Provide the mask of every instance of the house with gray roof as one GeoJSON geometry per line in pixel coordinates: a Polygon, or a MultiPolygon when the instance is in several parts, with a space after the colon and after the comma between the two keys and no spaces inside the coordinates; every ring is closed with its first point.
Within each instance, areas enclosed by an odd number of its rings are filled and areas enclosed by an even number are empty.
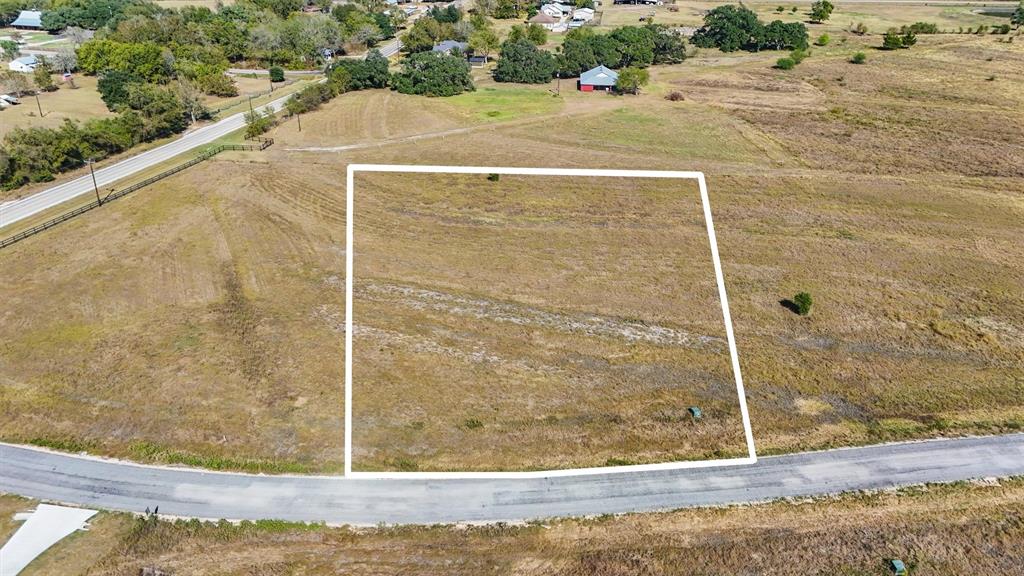
{"type": "Polygon", "coordinates": [[[616,84],[618,77],[618,73],[602,65],[596,67],[582,73],[579,80],[578,87],[580,91],[592,91],[599,90],[610,91],[616,84]]]}
{"type": "Polygon", "coordinates": [[[437,52],[450,53],[455,50],[465,53],[468,51],[468,44],[465,42],[460,42],[452,40],[446,40],[433,46],[432,51],[437,52]]]}
{"type": "Polygon", "coordinates": [[[42,11],[22,10],[16,19],[11,23],[11,27],[22,29],[33,29],[37,30],[42,29],[41,20],[42,11]]]}
{"type": "Polygon", "coordinates": [[[13,60],[8,64],[9,70],[22,73],[32,73],[38,65],[38,59],[33,55],[19,57],[13,60]]]}

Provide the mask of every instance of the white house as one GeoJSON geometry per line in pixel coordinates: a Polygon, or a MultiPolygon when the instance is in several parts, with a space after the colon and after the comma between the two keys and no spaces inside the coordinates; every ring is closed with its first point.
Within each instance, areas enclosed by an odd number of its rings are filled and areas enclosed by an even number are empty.
{"type": "Polygon", "coordinates": [[[540,7],[540,12],[559,20],[567,16],[572,10],[566,10],[564,6],[557,4],[545,4],[540,7]]]}
{"type": "Polygon", "coordinates": [[[38,64],[36,57],[31,55],[18,58],[11,61],[8,66],[11,71],[26,73],[30,73],[34,71],[38,64]]]}
{"type": "Polygon", "coordinates": [[[588,8],[579,8],[574,11],[572,16],[572,20],[575,21],[585,22],[593,19],[595,15],[594,9],[588,8]]]}

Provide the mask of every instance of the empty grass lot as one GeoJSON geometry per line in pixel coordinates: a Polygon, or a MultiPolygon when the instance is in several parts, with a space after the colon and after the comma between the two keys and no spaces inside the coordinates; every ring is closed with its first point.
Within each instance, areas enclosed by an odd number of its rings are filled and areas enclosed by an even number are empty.
{"type": "Polygon", "coordinates": [[[37,127],[55,128],[60,126],[66,119],[82,121],[92,118],[114,116],[112,112],[108,111],[96,88],[97,78],[77,74],[74,79],[77,88],[73,89],[56,79],[59,89],[52,92],[41,92],[38,97],[44,116],[39,115],[35,97],[28,95],[21,97],[21,104],[9,107],[0,111],[0,140],[13,129],[37,127]]]}
{"type": "Polygon", "coordinates": [[[699,192],[694,180],[504,176],[496,183],[484,176],[376,174],[359,175],[356,188],[353,467],[371,470],[549,469],[745,455],[742,427],[699,192]],[[686,411],[688,406],[701,406],[705,419],[694,423],[686,411]]]}
{"type": "MultiPolygon", "coordinates": [[[[361,574],[458,575],[525,574],[540,576],[615,576],[750,574],[785,576],[816,573],[882,576],[889,573],[885,564],[889,558],[902,558],[915,575],[1017,574],[1024,561],[1024,489],[1019,479],[1001,483],[921,487],[875,494],[854,494],[812,501],[532,523],[527,525],[400,527],[364,529],[333,528],[269,521],[239,525],[187,522],[150,523],[126,515],[102,513],[93,519],[90,531],[76,533],[45,553],[24,571],[25,576],[59,575],[134,576],[144,567],[155,567],[173,574],[236,576],[259,574],[361,574]]],[[[0,496],[0,538],[13,512],[31,508],[29,501],[0,496]]]]}
{"type": "MultiPolygon", "coordinates": [[[[1024,202],[1024,45],[994,36],[921,36],[917,47],[899,52],[871,51],[866,65],[849,64],[849,55],[881,41],[838,33],[833,46],[785,73],[771,68],[779,53],[725,55],[708,51],[680,65],[652,69],[652,85],[639,97],[567,94],[562,112],[498,122],[473,121],[442,99],[417,99],[383,91],[349,94],[304,117],[302,133],[291,120],[274,130],[278,143],[264,154],[226,155],[0,252],[0,438],[144,459],[268,470],[337,470],[341,467],[344,169],[349,162],[548,166],[701,170],[706,173],[759,453],[782,452],[934,436],[1019,430],[1024,422],[1024,254],[1020,249],[1024,202]],[[816,303],[810,317],[797,317],[779,302],[801,291],[811,292],[816,303]],[[365,144],[337,152],[288,151],[296,147],[365,144]],[[404,136],[454,129],[443,138],[403,141],[404,136]],[[683,93],[682,103],[663,99],[671,89],[683,93]]],[[[503,205],[475,206],[458,183],[409,189],[382,187],[381,194],[408,193],[409,204],[379,214],[381,239],[390,234],[408,257],[377,260],[388,290],[375,319],[407,342],[382,347],[402,357],[430,326],[446,327],[441,344],[465,352],[481,341],[514,351],[517,333],[500,325],[484,335],[462,315],[439,313],[394,296],[393,285],[510,304],[517,310],[565,312],[543,300],[542,283],[521,294],[512,291],[530,262],[518,261],[507,278],[496,274],[516,255],[501,245],[469,269],[474,229],[534,214],[536,227],[560,214],[556,198],[575,189],[529,190],[545,201],[518,215],[503,205]],[[444,266],[458,264],[455,278],[429,277],[409,235],[419,231],[444,266]],[[457,251],[445,254],[428,221],[466,230],[457,251]]],[[[406,455],[367,452],[367,463],[477,468],[528,467],[518,446],[550,432],[552,423],[519,419],[518,429],[497,422],[530,411],[514,386],[494,394],[490,378],[453,363],[466,399],[449,417],[427,419],[443,401],[434,382],[406,383],[402,392],[434,404],[423,413],[401,397],[358,406],[379,410],[356,426],[372,450],[375,435],[420,451],[406,455]],[[486,438],[463,455],[436,440],[486,438]],[[429,457],[430,442],[448,452],[429,457]]],[[[609,454],[595,423],[586,440],[562,433],[535,458],[559,452],[595,462],[656,457],[652,454],[609,454]]],[[[613,396],[579,393],[577,410],[592,410],[614,426],[651,411],[651,398],[638,393],[628,404],[600,404],[613,396]]],[[[676,429],[659,423],[641,429],[652,446],[675,444],[676,429]]],[[[630,386],[662,390],[676,379],[671,372],[654,372],[630,386]]],[[[620,262],[611,257],[577,273],[604,282],[620,262]]],[[[654,209],[629,233],[650,236],[667,216],[654,209]]],[[[614,370],[582,361],[577,374],[612,379],[614,370]]],[[[612,310],[607,316],[662,321],[642,308],[612,310]]],[[[580,195],[589,216],[600,217],[614,207],[580,195]]],[[[560,384],[552,378],[536,398],[557,398],[560,384]]],[[[525,277],[551,269],[540,261],[525,277]]],[[[550,280],[552,296],[567,285],[550,280]]],[[[652,241],[643,250],[668,249],[652,241]]]]}

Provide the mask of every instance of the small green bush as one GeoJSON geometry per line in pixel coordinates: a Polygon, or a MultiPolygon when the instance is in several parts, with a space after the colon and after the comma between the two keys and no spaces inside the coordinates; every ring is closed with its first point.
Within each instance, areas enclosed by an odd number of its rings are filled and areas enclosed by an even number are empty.
{"type": "Polygon", "coordinates": [[[867,57],[864,52],[857,52],[851,57],[850,62],[856,64],[862,64],[866,62],[867,57]]]}
{"type": "Polygon", "coordinates": [[[795,304],[797,313],[802,316],[806,316],[810,314],[813,304],[813,300],[810,294],[805,292],[802,292],[795,295],[792,302],[795,304]]]}
{"type": "Polygon", "coordinates": [[[779,58],[776,63],[775,68],[782,70],[792,70],[796,65],[796,61],[791,58],[779,58]]]}
{"type": "Polygon", "coordinates": [[[280,67],[270,67],[269,70],[270,80],[273,82],[283,82],[285,79],[284,70],[280,67]]]}
{"type": "Polygon", "coordinates": [[[464,428],[471,430],[482,428],[485,425],[480,420],[473,418],[467,419],[464,423],[464,428]]]}
{"type": "Polygon", "coordinates": [[[830,43],[831,39],[828,34],[823,34],[816,40],[815,44],[819,46],[826,46],[830,43]]]}
{"type": "Polygon", "coordinates": [[[487,176],[488,181],[496,182],[500,180],[500,174],[494,173],[492,173],[487,176]]]}

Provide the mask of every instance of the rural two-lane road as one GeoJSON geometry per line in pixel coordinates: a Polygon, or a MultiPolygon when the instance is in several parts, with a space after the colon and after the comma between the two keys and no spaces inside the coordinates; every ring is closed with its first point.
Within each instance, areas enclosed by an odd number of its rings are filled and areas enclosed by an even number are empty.
{"type": "MultiPolygon", "coordinates": [[[[111,183],[159,164],[176,156],[212,142],[233,132],[245,127],[244,113],[238,113],[206,126],[187,133],[174,141],[130,157],[94,171],[98,187],[102,190],[111,183]]],[[[25,198],[0,205],[0,227],[8,225],[84,194],[93,193],[93,183],[91,177],[86,175],[55,186],[25,198]]],[[[270,109],[276,112],[281,109],[289,96],[285,96],[255,109],[262,111],[270,109]]]]}
{"type": "Polygon", "coordinates": [[[937,440],[764,457],[756,465],[637,473],[621,473],[536,479],[370,480],[307,476],[264,476],[157,467],[58,454],[37,449],[0,444],[0,492],[97,508],[139,512],[159,506],[161,514],[212,519],[277,519],[342,524],[484,522],[645,511],[757,501],[891,487],[926,482],[947,482],[974,478],[1024,475],[1024,434],[937,440]]]}

